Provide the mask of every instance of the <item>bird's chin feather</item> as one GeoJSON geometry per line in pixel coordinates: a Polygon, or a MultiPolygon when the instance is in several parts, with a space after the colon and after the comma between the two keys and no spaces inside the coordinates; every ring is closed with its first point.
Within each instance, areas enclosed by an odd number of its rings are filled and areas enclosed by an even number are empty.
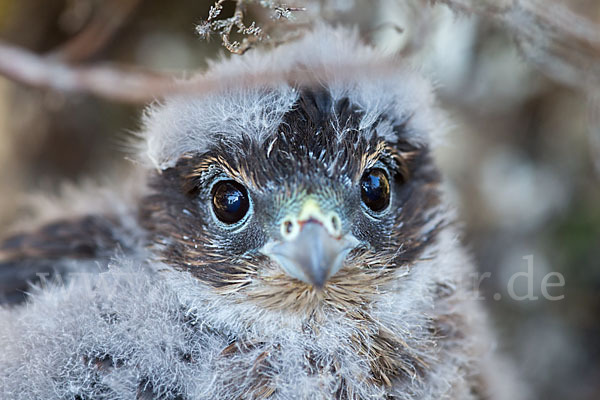
{"type": "Polygon", "coordinates": [[[369,264],[370,257],[366,254],[352,258],[340,271],[328,280],[322,288],[318,288],[289,276],[273,263],[262,268],[263,273],[255,275],[249,284],[239,288],[239,293],[243,295],[244,301],[250,301],[267,310],[288,312],[306,317],[318,310],[326,312],[330,310],[347,311],[368,307],[378,296],[385,292],[386,284],[398,276],[385,268],[384,264],[377,265],[369,264]]]}

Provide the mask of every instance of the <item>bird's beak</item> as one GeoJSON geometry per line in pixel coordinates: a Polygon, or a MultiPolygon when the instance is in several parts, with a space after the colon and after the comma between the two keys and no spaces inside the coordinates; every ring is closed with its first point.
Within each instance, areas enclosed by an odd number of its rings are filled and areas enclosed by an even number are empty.
{"type": "Polygon", "coordinates": [[[289,217],[284,220],[281,228],[282,240],[265,246],[263,252],[279,264],[284,271],[290,276],[319,288],[323,287],[329,278],[340,270],[348,253],[360,242],[350,234],[342,235],[341,222],[339,217],[334,211],[326,215],[320,210],[316,201],[309,199],[303,206],[301,211],[297,217],[289,217]]]}

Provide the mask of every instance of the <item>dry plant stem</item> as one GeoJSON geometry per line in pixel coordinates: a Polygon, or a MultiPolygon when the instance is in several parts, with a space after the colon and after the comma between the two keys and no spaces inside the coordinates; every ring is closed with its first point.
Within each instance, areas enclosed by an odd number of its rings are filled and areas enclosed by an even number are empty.
{"type": "Polygon", "coordinates": [[[236,4],[234,13],[232,17],[222,20],[216,20],[222,11],[224,0],[219,0],[211,7],[207,21],[210,25],[210,29],[220,32],[221,39],[224,47],[233,54],[243,54],[255,43],[265,38],[265,35],[261,28],[257,27],[253,21],[249,26],[244,25],[245,9],[244,0],[236,0],[236,4]],[[237,32],[247,36],[240,42],[230,40],[230,36],[234,27],[237,28],[237,32]]]}
{"type": "Polygon", "coordinates": [[[243,54],[257,43],[265,41],[272,42],[268,33],[273,26],[273,22],[281,22],[282,19],[289,23],[293,12],[305,11],[304,7],[288,7],[273,1],[263,0],[229,0],[235,2],[235,9],[231,17],[219,19],[223,10],[223,4],[228,0],[218,0],[210,8],[207,19],[199,23],[196,28],[196,32],[203,38],[208,39],[212,35],[217,35],[221,38],[222,44],[229,52],[236,54],[243,54]],[[258,26],[255,20],[248,25],[244,22],[246,15],[246,9],[250,6],[254,6],[259,10],[269,10],[275,14],[271,16],[271,24],[267,23],[262,26],[258,26]],[[231,33],[237,33],[243,36],[242,42],[231,39],[231,33]]]}
{"type": "MultiPolygon", "coordinates": [[[[334,66],[324,66],[319,69],[308,70],[300,68],[289,71],[270,71],[258,73],[236,74],[221,77],[218,81],[210,78],[198,77],[191,81],[177,81],[174,76],[115,66],[93,66],[89,67],[71,66],[53,59],[41,57],[25,50],[0,41],[0,74],[13,81],[34,87],[66,92],[87,93],[109,100],[130,103],[144,104],[170,95],[183,94],[204,94],[235,87],[262,87],[276,85],[282,82],[290,82],[301,86],[318,84],[317,77],[327,76],[334,66]]],[[[375,64],[368,61],[358,62],[344,67],[343,71],[336,74],[341,79],[351,79],[357,75],[374,74],[385,74],[393,72],[396,66],[395,59],[391,59],[375,64]]]]}

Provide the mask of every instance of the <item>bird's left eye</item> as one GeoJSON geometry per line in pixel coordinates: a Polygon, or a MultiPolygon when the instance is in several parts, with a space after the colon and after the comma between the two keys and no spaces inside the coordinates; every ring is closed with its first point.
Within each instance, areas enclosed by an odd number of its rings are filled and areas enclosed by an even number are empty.
{"type": "Polygon", "coordinates": [[[224,223],[231,224],[238,222],[243,219],[249,209],[249,199],[247,191],[244,186],[232,180],[227,180],[218,182],[214,186],[212,192],[212,204],[214,212],[218,219],[224,223]]]}
{"type": "Polygon", "coordinates": [[[377,168],[366,171],[362,176],[360,184],[361,188],[361,198],[364,204],[370,209],[377,212],[382,211],[389,205],[390,199],[390,184],[386,173],[383,169],[377,168]]]}

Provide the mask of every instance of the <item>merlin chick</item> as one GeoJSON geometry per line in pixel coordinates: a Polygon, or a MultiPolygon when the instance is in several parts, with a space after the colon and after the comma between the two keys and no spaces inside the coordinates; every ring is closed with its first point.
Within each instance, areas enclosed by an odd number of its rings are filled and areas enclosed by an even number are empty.
{"type": "Polygon", "coordinates": [[[180,95],[150,107],[144,115],[142,176],[119,190],[101,208],[89,189],[81,194],[89,200],[89,212],[66,216],[33,232],[9,237],[0,246],[0,272],[4,305],[0,310],[0,392],[3,399],[485,399],[516,398],[493,351],[494,342],[472,288],[472,263],[459,243],[429,146],[443,123],[426,80],[399,60],[393,71],[347,76],[347,67],[367,62],[377,65],[382,55],[360,42],[355,32],[321,27],[296,41],[262,53],[258,50],[213,64],[205,76],[217,80],[236,73],[258,72],[275,76],[272,85],[232,87],[207,95],[180,95]],[[25,300],[14,289],[41,272],[51,272],[55,277],[30,289],[25,300]],[[299,68],[313,73],[315,85],[300,84],[291,74],[279,82],[276,77],[299,68]]]}

